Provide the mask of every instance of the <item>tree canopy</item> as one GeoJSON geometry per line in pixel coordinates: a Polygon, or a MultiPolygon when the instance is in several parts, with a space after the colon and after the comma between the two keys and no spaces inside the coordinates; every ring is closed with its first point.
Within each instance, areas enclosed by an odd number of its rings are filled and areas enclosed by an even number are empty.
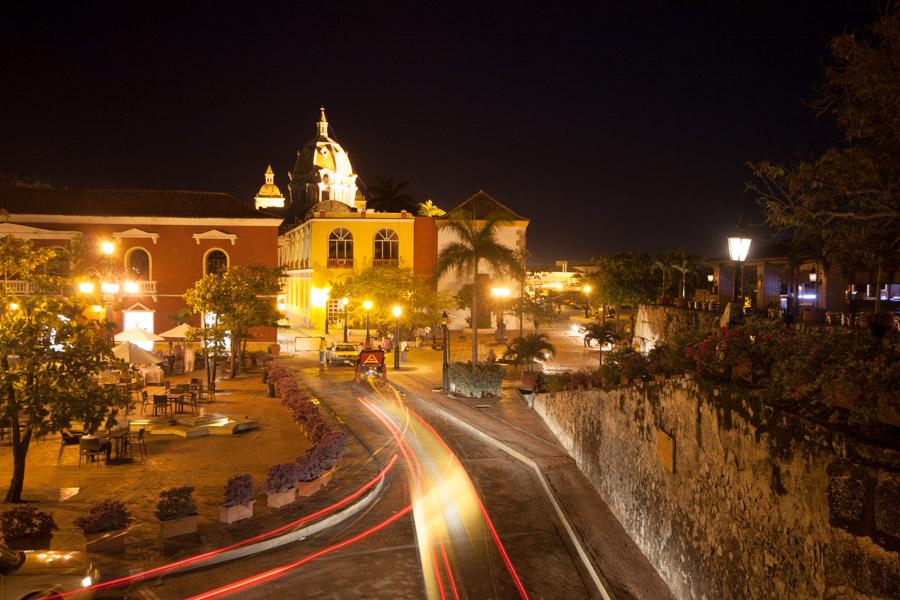
{"type": "Polygon", "coordinates": [[[841,35],[831,42],[831,59],[825,71],[824,84],[812,104],[820,114],[833,116],[844,135],[843,143],[828,149],[817,157],[786,166],[764,161],[748,164],[754,176],[747,186],[758,197],[768,224],[797,244],[810,248],[825,262],[839,265],[848,270],[862,267],[877,271],[878,284],[884,270],[897,265],[900,245],[900,116],[900,18],[895,8],[876,23],[861,31],[841,35]]]}
{"type": "Polygon", "coordinates": [[[50,265],[57,257],[58,249],[36,248],[30,241],[4,236],[0,241],[0,361],[0,411],[11,432],[13,474],[5,502],[20,502],[24,483],[26,457],[33,436],[59,431],[81,422],[88,431],[97,428],[112,407],[123,407],[129,402],[115,391],[103,387],[97,380],[103,370],[126,367],[112,356],[100,322],[86,318],[86,298],[61,296],[53,291],[70,286],[72,282],[51,273],[50,265]],[[31,288],[28,295],[13,295],[10,280],[26,281],[31,288]]]}
{"type": "Polygon", "coordinates": [[[385,267],[372,267],[360,272],[350,274],[330,282],[331,288],[329,295],[332,299],[348,298],[348,320],[360,326],[365,320],[364,300],[371,300],[373,305],[369,315],[371,325],[394,323],[394,319],[391,310],[394,305],[400,305],[403,309],[402,323],[414,327],[432,326],[440,321],[441,313],[452,306],[452,299],[449,295],[435,291],[430,281],[417,275],[410,269],[385,267]]]}
{"type": "Polygon", "coordinates": [[[368,189],[367,207],[380,211],[389,212],[399,212],[403,210],[413,213],[417,210],[418,205],[412,196],[406,189],[410,182],[406,180],[396,180],[392,178],[384,178],[375,176],[372,184],[368,189]]]}

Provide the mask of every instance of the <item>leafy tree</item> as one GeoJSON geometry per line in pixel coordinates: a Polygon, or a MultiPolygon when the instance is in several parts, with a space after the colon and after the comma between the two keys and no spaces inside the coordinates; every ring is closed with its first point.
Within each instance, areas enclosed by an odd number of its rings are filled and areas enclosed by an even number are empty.
{"type": "Polygon", "coordinates": [[[653,259],[649,254],[628,252],[592,259],[598,270],[590,276],[594,286],[594,296],[602,305],[621,306],[635,306],[643,302],[650,302],[655,296],[657,288],[654,284],[653,259]]]}
{"type": "Polygon", "coordinates": [[[418,205],[418,213],[420,216],[437,217],[444,216],[446,212],[433,203],[432,199],[427,199],[425,202],[418,205]]]}
{"type": "MultiPolygon", "coordinates": [[[[758,197],[768,224],[789,237],[795,245],[810,247],[828,263],[840,265],[849,270],[862,266],[876,272],[876,288],[880,289],[885,271],[897,264],[900,251],[900,202],[897,189],[900,174],[900,101],[900,16],[895,8],[864,31],[843,34],[831,42],[831,62],[826,68],[824,85],[812,104],[820,115],[830,114],[844,132],[844,144],[829,149],[816,158],[785,167],[765,161],[749,164],[754,177],[747,185],[758,197]]],[[[880,292],[876,297],[876,312],[880,307],[880,292]]]]}
{"type": "Polygon", "coordinates": [[[351,274],[331,282],[330,298],[349,298],[348,319],[357,324],[363,323],[365,319],[363,301],[370,300],[374,303],[369,315],[371,324],[392,324],[394,320],[391,310],[394,305],[402,305],[404,312],[401,322],[411,327],[419,327],[432,326],[440,321],[441,313],[452,306],[452,299],[446,294],[437,292],[428,280],[418,276],[410,269],[382,267],[372,267],[360,272],[351,274]]]}
{"type": "Polygon", "coordinates": [[[373,177],[374,183],[368,190],[368,207],[385,212],[399,212],[403,210],[413,213],[417,210],[417,205],[413,198],[405,189],[411,183],[406,180],[396,181],[392,178],[373,177]]]}
{"type": "Polygon", "coordinates": [[[277,309],[275,300],[280,289],[280,279],[283,275],[283,269],[258,266],[237,266],[227,269],[222,275],[231,290],[231,309],[223,314],[223,325],[230,331],[231,343],[231,377],[234,378],[246,352],[246,344],[252,337],[253,328],[277,328],[281,315],[277,309]]]}
{"type": "Polygon", "coordinates": [[[70,282],[48,272],[48,267],[57,255],[57,249],[35,248],[30,241],[4,236],[0,241],[0,330],[0,411],[11,432],[13,471],[5,502],[21,502],[25,477],[26,457],[33,438],[71,426],[73,421],[83,422],[89,431],[98,427],[112,406],[124,408],[128,401],[114,390],[109,391],[97,382],[97,376],[106,369],[124,367],[123,362],[113,359],[100,322],[85,319],[86,303],[79,297],[68,298],[46,291],[64,289],[70,282]],[[30,295],[14,296],[8,282],[13,279],[27,282],[31,288],[30,295]]]}
{"type": "Polygon", "coordinates": [[[543,333],[530,333],[522,337],[516,337],[509,346],[508,350],[515,358],[516,363],[526,363],[528,372],[533,371],[534,359],[540,357],[555,353],[555,348],[550,342],[548,336],[543,333]]]}
{"type": "MultiPolygon", "coordinates": [[[[497,230],[506,222],[497,218],[481,221],[466,217],[457,216],[439,222],[438,226],[449,231],[455,239],[442,249],[438,257],[437,277],[451,270],[461,275],[471,275],[473,285],[478,286],[479,278],[479,267],[482,261],[488,264],[497,273],[505,272],[515,274],[522,268],[519,258],[515,252],[497,240],[497,230]]],[[[478,324],[478,293],[473,293],[470,313],[472,324],[478,324]]],[[[477,339],[477,326],[473,326],[472,355],[473,364],[478,362],[477,339]]]]}
{"type": "Polygon", "coordinates": [[[228,331],[223,318],[233,308],[230,284],[222,275],[210,273],[206,275],[185,292],[184,297],[186,304],[194,311],[200,315],[200,327],[191,329],[190,337],[201,341],[206,353],[207,384],[210,390],[214,390],[218,364],[218,358],[227,348],[228,331]]]}
{"type": "Polygon", "coordinates": [[[620,340],[621,336],[617,332],[615,326],[610,322],[601,323],[589,323],[584,328],[584,343],[586,347],[591,345],[593,342],[597,342],[601,346],[605,344],[613,344],[620,340]]]}
{"type": "Polygon", "coordinates": [[[543,296],[527,297],[527,296],[520,301],[520,310],[523,317],[531,320],[534,324],[535,329],[539,329],[542,324],[550,323],[557,314],[558,310],[558,305],[552,296],[543,296]]]}

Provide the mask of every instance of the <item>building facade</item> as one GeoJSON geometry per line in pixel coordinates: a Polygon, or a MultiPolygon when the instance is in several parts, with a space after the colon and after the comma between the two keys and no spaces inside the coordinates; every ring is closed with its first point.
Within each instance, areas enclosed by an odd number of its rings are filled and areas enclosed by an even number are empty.
{"type": "MultiPolygon", "coordinates": [[[[26,187],[0,188],[0,236],[8,235],[33,240],[38,245],[72,248],[80,244],[87,259],[96,265],[93,277],[99,281],[109,279],[117,283],[111,314],[116,332],[138,326],[155,334],[172,328],[176,318],[186,307],[182,294],[204,275],[238,265],[277,266],[277,231],[282,219],[256,210],[228,194],[161,190],[102,190],[46,189],[26,187]],[[111,255],[101,253],[101,242],[110,242],[111,255]]],[[[257,332],[257,345],[275,342],[274,329],[257,332]]],[[[188,322],[199,326],[199,315],[189,315],[188,322]]]]}

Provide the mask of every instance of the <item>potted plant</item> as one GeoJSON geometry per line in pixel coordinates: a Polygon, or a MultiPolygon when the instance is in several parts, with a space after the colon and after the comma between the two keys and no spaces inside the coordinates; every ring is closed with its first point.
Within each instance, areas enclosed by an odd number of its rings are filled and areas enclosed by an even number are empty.
{"type": "Polygon", "coordinates": [[[183,486],[161,491],[155,514],[161,523],[161,533],[163,538],[168,538],[195,532],[197,531],[197,515],[196,504],[192,496],[194,488],[190,486],[183,486]]]}
{"type": "Polygon", "coordinates": [[[318,491],[322,486],[324,482],[322,477],[325,473],[327,469],[321,453],[311,451],[296,461],[297,475],[297,480],[296,484],[297,496],[304,497],[310,496],[318,491]]]}
{"type": "Polygon", "coordinates": [[[253,516],[254,490],[252,479],[250,475],[239,475],[230,478],[226,485],[223,504],[220,505],[220,521],[230,524],[253,516]]]}
{"type": "Polygon", "coordinates": [[[294,487],[297,480],[297,470],[296,463],[285,463],[275,465],[268,470],[266,482],[267,504],[270,508],[281,508],[294,502],[296,495],[296,488],[294,487]]]}
{"type": "Polygon", "coordinates": [[[41,511],[32,505],[19,505],[0,513],[0,531],[7,546],[13,549],[24,550],[34,550],[49,549],[53,532],[59,529],[50,513],[41,511]]]}
{"type": "Polygon", "coordinates": [[[84,535],[86,539],[87,550],[99,552],[120,549],[124,546],[126,529],[132,520],[130,513],[122,502],[116,500],[108,499],[99,502],[88,509],[88,513],[75,519],[73,523],[84,535]]]}

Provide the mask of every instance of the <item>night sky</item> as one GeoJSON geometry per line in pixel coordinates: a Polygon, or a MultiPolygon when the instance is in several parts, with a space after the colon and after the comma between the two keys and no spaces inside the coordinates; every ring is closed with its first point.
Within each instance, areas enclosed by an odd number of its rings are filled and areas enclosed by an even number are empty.
{"type": "Polygon", "coordinates": [[[238,13],[217,3],[172,3],[166,9],[72,3],[55,8],[43,2],[31,13],[6,14],[0,25],[0,172],[32,176],[61,187],[179,188],[229,192],[250,202],[270,161],[283,192],[298,149],[313,136],[320,104],[364,182],[375,175],[409,179],[415,196],[448,209],[481,188],[532,220],[528,234],[534,262],[586,257],[629,249],[655,251],[683,245],[703,255],[719,254],[739,215],[760,222],[754,199],[743,193],[747,160],[786,160],[815,153],[833,142],[837,135],[829,119],[817,119],[803,103],[819,80],[832,36],[873,20],[877,13],[869,2],[795,2],[689,3],[687,9],[646,3],[639,9],[563,4],[537,12],[512,3],[485,11],[445,2],[437,12],[423,3],[411,13],[367,3],[255,3],[238,13]]]}

